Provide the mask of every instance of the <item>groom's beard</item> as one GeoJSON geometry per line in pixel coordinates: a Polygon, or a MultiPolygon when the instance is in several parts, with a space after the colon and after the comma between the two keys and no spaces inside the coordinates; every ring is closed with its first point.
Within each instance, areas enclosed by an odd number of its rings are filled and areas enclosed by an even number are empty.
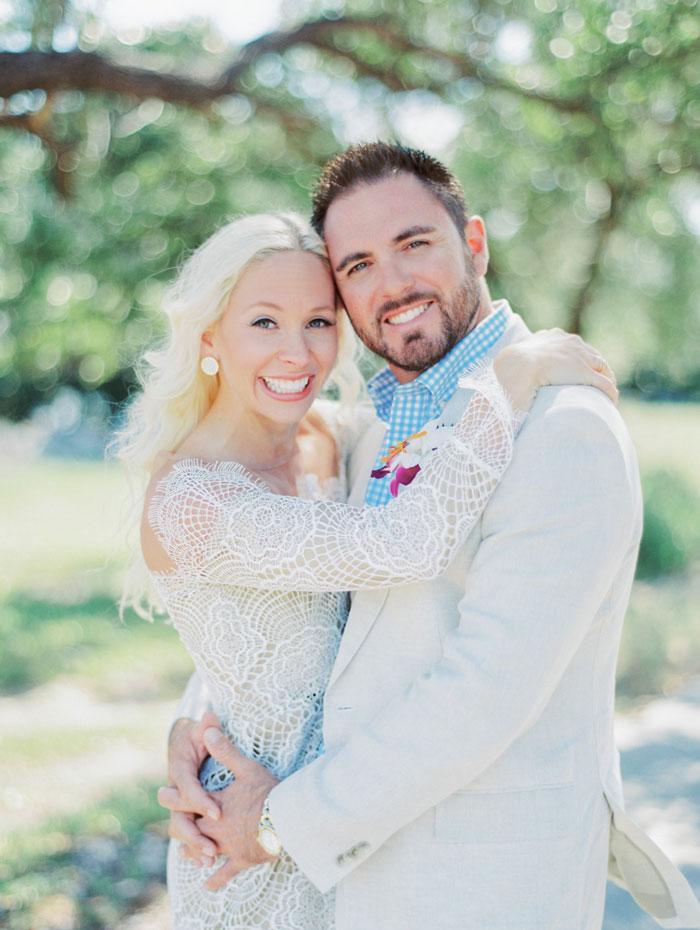
{"type": "Polygon", "coordinates": [[[400,300],[387,302],[378,309],[375,324],[372,328],[361,329],[351,321],[357,335],[370,350],[398,368],[408,371],[425,371],[445,356],[474,326],[480,311],[480,292],[478,278],[468,272],[448,303],[435,293],[413,292],[400,300]],[[433,300],[441,319],[440,332],[425,335],[418,327],[405,335],[401,347],[388,345],[382,334],[382,319],[388,313],[409,305],[433,300]]]}

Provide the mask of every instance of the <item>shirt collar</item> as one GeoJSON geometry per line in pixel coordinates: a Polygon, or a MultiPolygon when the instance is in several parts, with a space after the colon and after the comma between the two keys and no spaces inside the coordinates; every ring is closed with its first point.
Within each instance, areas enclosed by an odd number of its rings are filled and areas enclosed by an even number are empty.
{"type": "Polygon", "coordinates": [[[458,377],[476,360],[486,353],[502,334],[512,313],[506,300],[494,301],[494,311],[474,328],[441,359],[411,382],[402,385],[388,367],[384,368],[369,381],[367,387],[379,418],[389,423],[394,396],[398,390],[406,394],[427,390],[431,400],[431,416],[438,416],[445,404],[455,392],[458,377]]]}

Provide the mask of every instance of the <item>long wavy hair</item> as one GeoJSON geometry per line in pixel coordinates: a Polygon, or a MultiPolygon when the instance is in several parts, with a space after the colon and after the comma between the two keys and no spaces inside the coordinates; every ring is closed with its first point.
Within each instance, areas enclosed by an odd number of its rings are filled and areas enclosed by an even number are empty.
{"type": "MultiPolygon", "coordinates": [[[[123,425],[109,449],[123,463],[129,480],[130,506],[127,519],[131,556],[120,603],[121,611],[130,606],[149,620],[160,606],[137,542],[143,498],[157,452],[175,450],[198,424],[213,404],[219,380],[203,374],[200,367],[200,344],[203,333],[214,326],[224,312],[231,293],[243,272],[252,264],[281,251],[314,252],[330,269],[324,243],[302,216],[289,212],[249,215],[230,221],[185,259],[179,274],[167,291],[161,308],[166,318],[166,331],[160,346],[145,353],[136,373],[142,388],[130,402],[123,425]]],[[[364,390],[364,382],[358,368],[359,345],[344,311],[338,315],[339,345],[337,361],[325,390],[332,390],[340,403],[341,415],[350,416],[364,390]]]]}

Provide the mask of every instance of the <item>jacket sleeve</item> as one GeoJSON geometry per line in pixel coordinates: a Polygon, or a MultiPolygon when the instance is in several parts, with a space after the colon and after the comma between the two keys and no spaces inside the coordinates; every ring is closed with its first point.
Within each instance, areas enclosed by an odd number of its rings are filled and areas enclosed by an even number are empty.
{"type": "Polygon", "coordinates": [[[519,438],[514,461],[486,509],[482,522],[482,537],[459,607],[459,622],[444,639],[442,656],[425,675],[415,680],[378,711],[372,719],[353,729],[344,745],[328,746],[326,754],[284,780],[271,794],[271,818],[286,850],[320,890],[325,891],[380,847],[395,832],[483,773],[539,716],[591,626],[625,559],[634,559],[640,533],[640,494],[634,452],[620,444],[619,433],[597,409],[603,397],[579,409],[547,409],[541,394],[519,438]],[[581,552],[594,554],[582,561],[581,552]]]}
{"type": "Polygon", "coordinates": [[[204,581],[276,590],[309,591],[338,591],[389,586],[432,578],[443,572],[476,521],[510,461],[514,439],[522,414],[514,412],[491,368],[484,368],[470,385],[476,389],[452,434],[430,458],[414,482],[402,490],[396,499],[381,507],[352,507],[347,504],[276,495],[237,463],[222,463],[212,466],[193,460],[180,461],[158,484],[148,510],[149,520],[170,559],[179,570],[204,581]]]}

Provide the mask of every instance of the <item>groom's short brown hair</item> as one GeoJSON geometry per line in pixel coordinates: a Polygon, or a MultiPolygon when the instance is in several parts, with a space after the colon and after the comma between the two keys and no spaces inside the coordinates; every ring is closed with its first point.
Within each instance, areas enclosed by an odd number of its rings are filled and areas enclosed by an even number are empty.
{"type": "Polygon", "coordinates": [[[322,236],[327,212],[334,200],[361,184],[370,184],[394,175],[401,171],[412,174],[420,180],[446,208],[463,238],[468,215],[463,189],[454,174],[438,160],[424,152],[395,143],[376,142],[353,145],[330,159],[325,165],[313,191],[311,223],[315,230],[322,236]]]}

